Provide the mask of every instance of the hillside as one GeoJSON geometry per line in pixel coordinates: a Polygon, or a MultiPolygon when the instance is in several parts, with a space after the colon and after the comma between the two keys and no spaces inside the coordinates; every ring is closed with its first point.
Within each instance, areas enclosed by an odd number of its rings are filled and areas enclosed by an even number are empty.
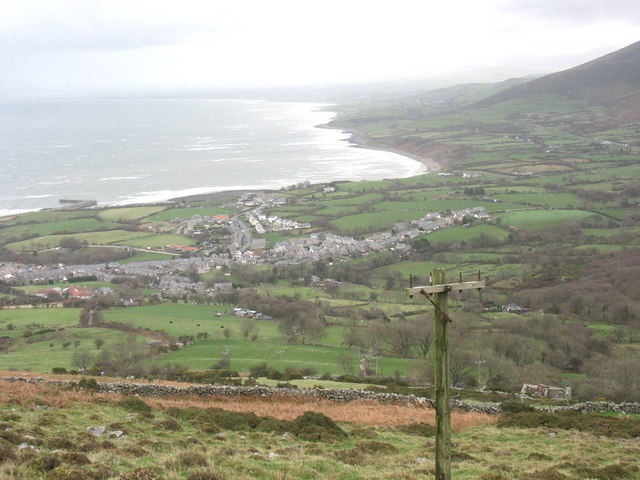
{"type": "Polygon", "coordinates": [[[552,94],[571,95],[584,95],[600,104],[612,107],[630,109],[631,105],[625,105],[621,102],[637,98],[640,94],[640,42],[637,42],[620,50],[567,70],[545,76],[505,90],[482,101],[480,105],[489,105],[525,97],[530,99],[538,95],[552,94]]]}

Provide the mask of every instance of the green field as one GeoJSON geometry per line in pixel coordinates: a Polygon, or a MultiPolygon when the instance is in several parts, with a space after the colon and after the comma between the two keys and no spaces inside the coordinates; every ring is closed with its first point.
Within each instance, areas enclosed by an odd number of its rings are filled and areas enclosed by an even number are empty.
{"type": "Polygon", "coordinates": [[[118,245],[123,245],[140,248],[157,248],[164,247],[175,244],[185,246],[192,246],[198,242],[194,239],[180,235],[164,234],[158,235],[150,235],[114,242],[118,245]]]}
{"type": "MultiPolygon", "coordinates": [[[[0,354],[0,370],[20,369],[39,372],[50,371],[54,367],[72,368],[71,360],[75,351],[82,350],[88,351],[95,355],[100,353],[94,342],[97,338],[105,341],[103,348],[107,348],[112,344],[123,339],[127,335],[119,331],[100,328],[83,328],[78,326],[79,318],[81,309],[75,308],[38,308],[36,309],[8,309],[0,310],[0,336],[7,336],[12,338],[14,342],[7,352],[0,354]],[[36,333],[44,329],[52,329],[52,332],[36,333]],[[63,347],[63,342],[70,342],[70,346],[63,347]],[[31,336],[25,338],[25,332],[30,332],[31,336]],[[74,345],[77,340],[79,345],[74,345]],[[13,329],[7,329],[11,325],[13,329]]],[[[144,341],[144,336],[138,338],[144,341]]]]}
{"type": "Polygon", "coordinates": [[[166,207],[160,206],[145,206],[143,207],[130,207],[114,208],[102,210],[98,213],[98,217],[102,219],[116,222],[138,220],[158,213],[166,209],[166,207]]]}
{"type": "Polygon", "coordinates": [[[27,236],[37,236],[41,237],[53,234],[73,234],[83,232],[90,232],[100,230],[108,230],[117,228],[117,224],[112,222],[103,222],[95,218],[82,218],[53,222],[30,224],[23,224],[3,229],[0,229],[0,242],[5,243],[10,239],[16,239],[27,236]]]}
{"type": "Polygon", "coordinates": [[[119,243],[126,243],[127,240],[131,240],[149,236],[148,233],[119,230],[89,232],[66,235],[47,235],[34,239],[17,242],[6,245],[6,248],[15,251],[29,251],[49,249],[59,246],[61,239],[72,237],[82,242],[86,242],[91,245],[97,244],[100,245],[106,245],[119,243]]]}
{"type": "Polygon", "coordinates": [[[236,212],[229,209],[220,207],[188,207],[186,208],[178,208],[168,209],[151,215],[144,219],[147,221],[153,222],[158,221],[167,221],[176,218],[185,219],[189,219],[195,215],[209,216],[224,215],[232,215],[236,212]]]}
{"type": "MultiPolygon", "coordinates": [[[[185,365],[193,369],[206,369],[219,360],[224,349],[230,347],[232,368],[245,371],[250,367],[265,360],[271,366],[283,370],[287,367],[314,367],[321,373],[344,374],[339,359],[344,354],[352,356],[356,370],[358,357],[356,351],[340,346],[343,340],[343,327],[327,327],[325,336],[318,341],[324,346],[288,344],[284,335],[278,331],[278,323],[274,321],[257,320],[258,336],[257,341],[243,340],[240,327],[249,320],[228,315],[228,307],[185,304],[169,304],[104,311],[105,321],[113,321],[154,330],[162,330],[176,337],[187,335],[196,337],[199,332],[209,333],[209,340],[197,342],[153,360],[154,363],[185,365]],[[230,337],[226,338],[224,334],[225,329],[230,330],[230,337]],[[223,313],[222,317],[215,317],[216,312],[223,313]]],[[[379,368],[392,376],[396,369],[406,372],[409,360],[387,356],[379,360],[379,368]]]]}
{"type": "Polygon", "coordinates": [[[497,214],[497,218],[499,218],[502,225],[509,225],[509,226],[526,230],[537,230],[565,224],[568,222],[578,222],[593,215],[592,213],[580,210],[533,210],[531,211],[523,211],[503,213],[497,214]]]}

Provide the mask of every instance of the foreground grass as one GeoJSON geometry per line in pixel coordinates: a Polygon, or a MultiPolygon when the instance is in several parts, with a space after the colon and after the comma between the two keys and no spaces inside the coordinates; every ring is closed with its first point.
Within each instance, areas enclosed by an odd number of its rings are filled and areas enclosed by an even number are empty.
{"type": "MultiPolygon", "coordinates": [[[[75,390],[61,391],[51,386],[2,383],[0,392],[0,478],[13,479],[184,479],[195,480],[236,479],[416,479],[434,476],[435,442],[433,436],[433,411],[398,405],[381,405],[373,402],[337,404],[330,402],[309,403],[285,398],[267,400],[255,398],[133,398],[75,390]],[[104,435],[94,436],[86,429],[105,426],[104,435]],[[313,415],[303,413],[312,410],[320,413],[313,415]]],[[[497,419],[485,415],[454,412],[453,478],[490,480],[513,479],[608,479],[639,478],[638,456],[640,449],[637,440],[617,437],[615,431],[599,437],[592,433],[537,426],[533,428],[499,427],[494,424],[497,419]]]]}

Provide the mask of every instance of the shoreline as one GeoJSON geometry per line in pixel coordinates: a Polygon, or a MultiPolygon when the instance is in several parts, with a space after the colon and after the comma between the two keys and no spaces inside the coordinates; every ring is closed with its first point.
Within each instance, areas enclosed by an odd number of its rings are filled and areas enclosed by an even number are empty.
{"type": "MultiPolygon", "coordinates": [[[[395,176],[396,171],[389,169],[387,173],[382,172],[381,179],[409,178],[415,176],[439,171],[442,167],[432,159],[402,150],[389,148],[373,145],[367,134],[356,129],[340,127],[333,124],[339,113],[335,112],[335,116],[324,123],[311,126],[317,128],[338,131],[348,136],[342,139],[346,146],[360,149],[391,153],[401,156],[412,161],[419,162],[422,167],[422,171],[412,172],[408,175],[395,176]]],[[[139,198],[133,198],[121,201],[101,203],[97,205],[96,209],[114,208],[144,205],[157,205],[180,202],[213,199],[228,195],[235,195],[248,192],[275,192],[287,186],[285,179],[282,185],[274,186],[274,183],[265,187],[235,185],[230,188],[222,186],[214,187],[208,192],[193,192],[187,193],[175,192],[177,196],[169,196],[165,198],[144,200],[139,198]]],[[[36,208],[7,208],[0,212],[0,218],[16,217],[20,215],[42,211],[62,209],[59,205],[36,208]]],[[[360,181],[355,178],[345,179],[328,179],[324,181],[313,182],[317,184],[328,183],[339,181],[360,181]]],[[[374,167],[375,163],[370,163],[374,167]]]]}
{"type": "Polygon", "coordinates": [[[367,135],[362,132],[355,129],[346,129],[338,127],[332,127],[328,124],[327,128],[336,128],[350,134],[349,142],[352,143],[355,148],[360,148],[372,150],[383,151],[393,153],[412,159],[421,163],[427,167],[428,172],[439,172],[442,168],[441,164],[431,158],[422,156],[402,150],[371,145],[370,141],[367,135]]]}

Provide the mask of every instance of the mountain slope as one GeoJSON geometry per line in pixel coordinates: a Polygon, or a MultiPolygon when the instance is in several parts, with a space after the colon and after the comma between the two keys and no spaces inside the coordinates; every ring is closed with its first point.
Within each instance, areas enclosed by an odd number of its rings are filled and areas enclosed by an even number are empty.
{"type": "Polygon", "coordinates": [[[551,94],[575,96],[583,96],[596,103],[617,107],[621,107],[626,111],[636,107],[640,102],[640,41],[622,49],[594,60],[570,69],[545,76],[501,92],[478,103],[478,106],[488,106],[507,101],[551,94]]]}

